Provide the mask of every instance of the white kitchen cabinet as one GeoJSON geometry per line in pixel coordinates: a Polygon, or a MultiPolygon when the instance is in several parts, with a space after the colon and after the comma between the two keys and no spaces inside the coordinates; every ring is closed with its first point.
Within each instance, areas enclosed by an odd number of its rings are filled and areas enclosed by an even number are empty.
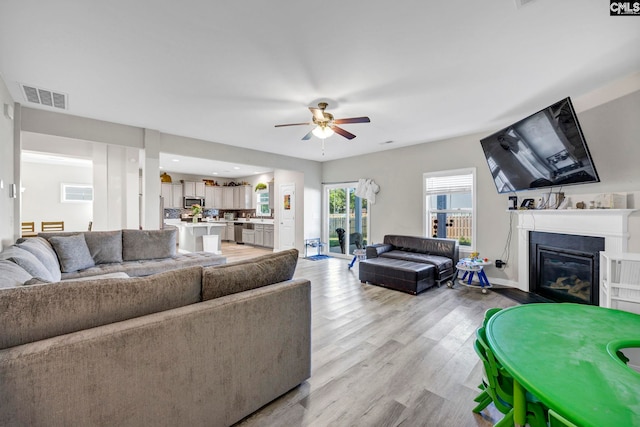
{"type": "Polygon", "coordinates": [[[183,182],[183,194],[188,197],[194,197],[196,196],[195,191],[195,182],[188,181],[184,181],[186,182],[183,182]]]}
{"type": "Polygon", "coordinates": [[[214,201],[213,186],[205,186],[204,199],[205,197],[205,207],[208,208],[215,208],[214,203],[214,201]]]}
{"type": "Polygon", "coordinates": [[[260,224],[256,224],[254,227],[254,241],[255,245],[260,246],[264,246],[264,225],[260,224]]]}
{"type": "Polygon", "coordinates": [[[205,194],[205,189],[206,187],[205,182],[201,181],[199,182],[195,182],[195,186],[196,196],[204,198],[205,194]]]}
{"type": "Polygon", "coordinates": [[[222,187],[222,209],[234,209],[234,187],[222,187]]]}
{"type": "Polygon", "coordinates": [[[205,185],[204,181],[200,182],[186,181],[183,184],[183,192],[184,196],[191,196],[203,198],[205,197],[205,185]]]}
{"type": "Polygon", "coordinates": [[[205,206],[208,208],[223,209],[222,198],[222,187],[216,186],[205,186],[204,194],[205,200],[205,206]]]}
{"type": "Polygon", "coordinates": [[[273,181],[272,181],[268,184],[269,198],[269,207],[272,211],[274,208],[274,204],[275,206],[274,199],[274,190],[275,186],[273,181]]]}
{"type": "Polygon", "coordinates": [[[161,183],[161,195],[164,200],[164,208],[183,208],[183,197],[182,186],[181,184],[167,183],[161,183]]]}
{"type": "Polygon", "coordinates": [[[172,207],[175,208],[183,208],[183,189],[182,185],[178,183],[174,183],[173,185],[172,183],[172,207]]]}
{"type": "Polygon", "coordinates": [[[600,252],[600,287],[599,304],[603,307],[611,308],[628,311],[640,314],[640,253],[622,253],[600,252]]]}
{"type": "Polygon", "coordinates": [[[254,245],[255,243],[255,229],[243,229],[242,232],[242,242],[246,244],[249,244],[254,245]]]}
{"type": "Polygon", "coordinates": [[[212,187],[213,189],[213,205],[212,207],[219,209],[222,207],[223,203],[222,187],[216,186],[212,187]]]}
{"type": "Polygon", "coordinates": [[[236,187],[232,187],[233,191],[233,209],[242,209],[243,201],[241,197],[240,191],[241,187],[235,186],[236,187]]]}
{"type": "Polygon", "coordinates": [[[239,186],[231,187],[233,190],[233,209],[252,209],[253,207],[252,187],[247,185],[248,186],[239,186]]]}
{"type": "Polygon", "coordinates": [[[274,225],[269,224],[265,224],[264,226],[263,241],[263,246],[271,248],[275,247],[274,246],[274,225]]]}

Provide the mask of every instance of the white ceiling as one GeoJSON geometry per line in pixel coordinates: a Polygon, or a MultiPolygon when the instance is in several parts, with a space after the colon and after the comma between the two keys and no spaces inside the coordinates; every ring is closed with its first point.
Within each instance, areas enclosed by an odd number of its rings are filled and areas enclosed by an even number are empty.
{"type": "Polygon", "coordinates": [[[477,132],[491,132],[567,96],[576,97],[640,70],[640,17],[609,17],[608,2],[601,0],[535,0],[518,9],[515,0],[450,1],[299,1],[273,0],[217,1],[191,0],[180,2],[164,0],[108,1],[64,0],[52,2],[29,0],[1,0],[0,5],[0,72],[16,102],[29,106],[20,90],[21,83],[68,94],[68,114],[143,127],[168,133],[318,161],[331,160],[477,132]],[[307,126],[275,128],[276,124],[306,122],[312,118],[307,108],[315,105],[325,99],[336,118],[370,116],[371,123],[342,126],[358,136],[351,142],[337,135],[327,139],[324,157],[319,139],[300,140],[311,128],[307,126]]]}

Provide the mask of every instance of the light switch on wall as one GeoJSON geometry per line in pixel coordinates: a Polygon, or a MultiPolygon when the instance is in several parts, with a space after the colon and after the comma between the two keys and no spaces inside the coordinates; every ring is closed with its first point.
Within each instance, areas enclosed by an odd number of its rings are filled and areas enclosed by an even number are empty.
{"type": "Polygon", "coordinates": [[[4,182],[1,178],[0,181],[0,189],[4,189],[4,182]]]}

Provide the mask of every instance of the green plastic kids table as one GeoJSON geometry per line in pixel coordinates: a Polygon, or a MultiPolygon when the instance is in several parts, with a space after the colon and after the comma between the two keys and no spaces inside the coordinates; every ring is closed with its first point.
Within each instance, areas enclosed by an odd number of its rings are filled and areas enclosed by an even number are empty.
{"type": "Polygon", "coordinates": [[[562,303],[558,304],[531,304],[512,307],[498,312],[489,321],[486,329],[487,339],[497,358],[514,378],[514,421],[516,425],[525,425],[525,390],[533,393],[542,403],[578,426],[589,427],[640,426],[640,373],[627,366],[617,355],[618,350],[633,347],[640,347],[640,315],[622,311],[594,306],[562,303]]]}

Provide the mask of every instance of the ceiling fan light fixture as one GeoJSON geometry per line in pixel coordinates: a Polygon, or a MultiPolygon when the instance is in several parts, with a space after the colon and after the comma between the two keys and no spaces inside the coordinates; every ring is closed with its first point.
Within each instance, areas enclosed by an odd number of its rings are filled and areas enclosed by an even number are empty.
{"type": "Polygon", "coordinates": [[[312,132],[315,136],[321,139],[325,139],[333,135],[334,133],[333,129],[329,127],[323,126],[318,125],[312,132]]]}

